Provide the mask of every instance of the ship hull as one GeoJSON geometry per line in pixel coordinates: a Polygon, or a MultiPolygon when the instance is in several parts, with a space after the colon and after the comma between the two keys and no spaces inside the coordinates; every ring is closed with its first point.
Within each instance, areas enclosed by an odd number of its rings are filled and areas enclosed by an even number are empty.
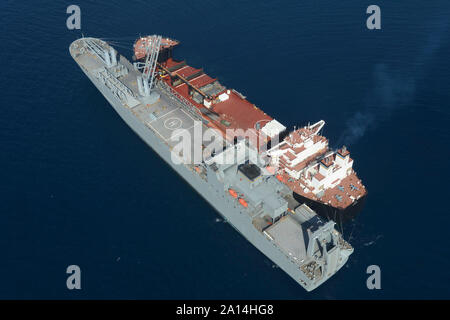
{"type": "MultiPolygon", "coordinates": [[[[150,129],[140,118],[138,118],[131,108],[125,107],[117,96],[88,69],[83,65],[79,64],[76,58],[72,55],[79,65],[81,69],[127,125],[161,158],[213,207],[221,216],[247,240],[304,288],[309,292],[319,286],[326,281],[338,271],[345,264],[348,259],[348,255],[343,255],[341,260],[332,273],[308,283],[304,273],[300,269],[298,265],[292,261],[292,259],[276,247],[272,242],[268,241],[267,237],[253,226],[251,217],[246,212],[242,206],[237,203],[233,197],[228,196],[228,190],[217,179],[214,174],[206,179],[202,178],[194,169],[182,164],[177,164],[172,161],[172,155],[171,150],[166,143],[155,131],[150,129]]],[[[162,97],[167,94],[164,91],[154,88],[162,97]]],[[[167,103],[171,103],[172,97],[168,97],[167,103]]],[[[131,69],[131,65],[127,66],[131,69]]]]}
{"type": "Polygon", "coordinates": [[[307,205],[323,218],[334,221],[340,225],[354,219],[362,210],[366,201],[367,195],[364,196],[357,200],[351,205],[344,209],[336,208],[314,200],[305,197],[293,191],[294,198],[302,204],[304,203],[307,205]]]}
{"type": "MultiPolygon", "coordinates": [[[[316,288],[329,279],[325,277],[306,287],[302,280],[304,276],[297,265],[292,262],[285,254],[278,250],[268,241],[266,237],[253,226],[251,221],[248,216],[242,209],[233,199],[235,199],[226,195],[226,191],[215,188],[208,182],[200,178],[198,174],[190,170],[185,165],[177,165],[172,162],[170,150],[165,144],[127,109],[122,106],[119,100],[110,93],[107,88],[88,72],[82,68],[85,74],[109,102],[114,109],[135,133],[150,147],[200,195],[235,229],[248,241],[289,275],[306,290],[310,291],[316,288]]],[[[346,263],[347,259],[345,257],[336,272],[346,263]]]]}

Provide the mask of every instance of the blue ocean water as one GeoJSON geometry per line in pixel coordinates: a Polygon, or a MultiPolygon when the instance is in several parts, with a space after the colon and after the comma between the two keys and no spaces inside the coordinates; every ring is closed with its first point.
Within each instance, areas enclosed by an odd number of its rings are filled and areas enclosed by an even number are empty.
{"type": "Polygon", "coordinates": [[[1,94],[0,139],[0,298],[65,298],[198,299],[202,298],[303,299],[357,299],[450,298],[449,218],[448,189],[450,75],[450,3],[444,0],[376,1],[382,11],[382,30],[371,31],[366,28],[366,9],[372,1],[190,1],[109,1],[101,4],[96,1],[78,1],[81,11],[81,30],[71,31],[66,28],[66,9],[73,1],[46,1],[32,2],[2,1],[0,7],[2,31],[0,35],[1,94]],[[182,41],[175,54],[246,95],[249,100],[286,125],[297,126],[322,119],[326,121],[325,134],[334,146],[344,143],[349,145],[357,172],[370,192],[366,205],[355,223],[344,226],[344,234],[356,248],[347,265],[327,283],[309,294],[220,218],[214,210],[129,129],[71,59],[67,46],[82,34],[114,40],[122,53],[131,57],[133,39],[139,35],[159,33],[182,41]],[[80,265],[82,272],[82,291],[66,289],[66,267],[73,264],[80,265]],[[381,290],[367,290],[366,267],[377,264],[381,270],[381,290]]]}

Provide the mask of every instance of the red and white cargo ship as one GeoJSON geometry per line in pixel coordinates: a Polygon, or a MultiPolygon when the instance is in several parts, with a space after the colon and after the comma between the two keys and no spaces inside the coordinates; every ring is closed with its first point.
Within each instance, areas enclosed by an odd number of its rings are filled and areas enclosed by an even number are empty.
{"type": "MultiPolygon", "coordinates": [[[[263,132],[267,138],[263,141],[258,140],[258,147],[269,144],[271,139],[277,136],[284,137],[277,145],[271,146],[267,153],[270,158],[270,168],[276,168],[274,174],[293,191],[294,197],[301,203],[305,203],[320,215],[338,222],[342,222],[352,218],[362,209],[367,194],[367,190],[353,169],[353,160],[348,149],[344,146],[337,150],[331,150],[328,144],[328,140],[319,134],[325,123],[323,119],[315,124],[306,126],[287,133],[286,127],[247,100],[245,96],[233,89],[227,89],[215,78],[210,77],[203,70],[190,66],[184,61],[178,61],[173,58],[173,49],[180,42],[164,37],[161,42],[157,65],[158,77],[178,94],[187,100],[199,110],[208,126],[220,131],[226,139],[228,129],[252,129],[263,132]]],[[[147,47],[152,38],[148,36],[137,39],[134,45],[134,59],[140,61],[145,59],[147,47]]]]}

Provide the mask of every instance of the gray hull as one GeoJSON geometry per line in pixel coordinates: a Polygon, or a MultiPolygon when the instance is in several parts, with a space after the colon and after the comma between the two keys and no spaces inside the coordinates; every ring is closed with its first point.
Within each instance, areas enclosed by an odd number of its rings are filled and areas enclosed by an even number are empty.
{"type": "MultiPolygon", "coordinates": [[[[252,222],[252,217],[231,197],[227,193],[218,181],[213,181],[215,175],[208,173],[208,179],[206,180],[188,166],[174,164],[171,158],[171,151],[166,142],[140,118],[132,108],[126,107],[121,99],[111,91],[109,87],[95,75],[94,69],[90,70],[89,65],[80,60],[83,53],[77,53],[74,44],[79,48],[83,46],[79,39],[71,45],[71,54],[86,75],[107,100],[129,127],[193,188],[227,221],[246,239],[308,291],[312,290],[323,283],[333,274],[343,266],[351,252],[340,257],[340,262],[335,267],[332,273],[327,274],[318,279],[310,280],[296,262],[278,247],[274,242],[269,240],[266,234],[257,229],[252,222]]],[[[120,60],[129,70],[131,65],[121,56],[120,60]]],[[[164,91],[157,88],[158,93],[163,97],[168,94],[164,91]]],[[[198,220],[208,218],[199,216],[198,220]]]]}

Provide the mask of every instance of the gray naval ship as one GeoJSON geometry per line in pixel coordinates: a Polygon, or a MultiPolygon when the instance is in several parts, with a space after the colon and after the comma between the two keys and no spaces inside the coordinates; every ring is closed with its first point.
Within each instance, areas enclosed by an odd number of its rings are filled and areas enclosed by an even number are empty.
{"type": "Polygon", "coordinates": [[[237,153],[236,162],[227,164],[220,160],[221,153],[214,154],[197,164],[181,163],[176,165],[171,155],[176,142],[170,139],[174,127],[171,123],[188,131],[192,131],[197,123],[203,126],[201,115],[192,104],[172,90],[154,75],[161,37],[155,37],[155,45],[149,45],[148,54],[145,64],[131,63],[106,42],[100,39],[84,37],[73,42],[70,46],[69,51],[74,60],[120,116],[144,141],[182,177],[244,237],[305,289],[311,291],[329,279],[344,265],[353,251],[352,247],[335,228],[334,221],[324,221],[305,204],[300,205],[293,197],[290,189],[282,183],[262,165],[252,161],[250,156],[254,150],[247,140],[230,143],[224,139],[222,153],[245,151],[237,153]],[[240,195],[245,195],[245,204],[241,200],[240,195]]]}

